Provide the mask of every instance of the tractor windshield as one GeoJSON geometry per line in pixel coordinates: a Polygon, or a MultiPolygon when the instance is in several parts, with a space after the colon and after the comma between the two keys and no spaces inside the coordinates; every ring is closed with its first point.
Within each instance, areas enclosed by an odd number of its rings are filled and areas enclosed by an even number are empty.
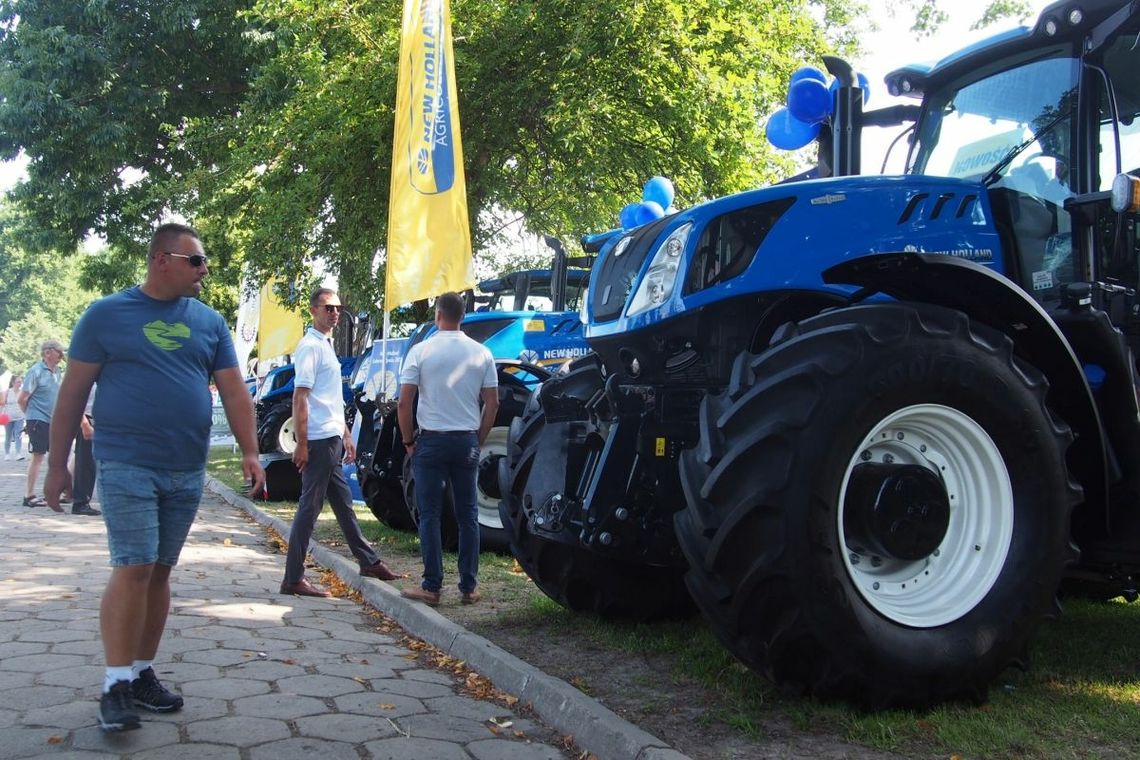
{"type": "Polygon", "coordinates": [[[930,95],[924,103],[914,169],[916,173],[975,180],[989,179],[995,187],[1006,187],[1058,204],[1074,194],[1069,183],[1072,162],[1071,149],[1079,67],[1078,60],[1059,52],[1011,66],[1005,61],[1001,68],[969,79],[930,95]]]}

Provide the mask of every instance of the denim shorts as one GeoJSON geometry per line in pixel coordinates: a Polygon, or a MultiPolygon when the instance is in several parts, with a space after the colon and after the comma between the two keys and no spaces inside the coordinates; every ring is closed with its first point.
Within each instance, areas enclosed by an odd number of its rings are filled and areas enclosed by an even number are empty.
{"type": "Polygon", "coordinates": [[[107,530],[110,564],[116,566],[155,564],[175,566],[198,509],[204,483],[205,469],[187,470],[171,470],[138,466],[123,462],[100,460],[97,464],[99,497],[107,530]]]}

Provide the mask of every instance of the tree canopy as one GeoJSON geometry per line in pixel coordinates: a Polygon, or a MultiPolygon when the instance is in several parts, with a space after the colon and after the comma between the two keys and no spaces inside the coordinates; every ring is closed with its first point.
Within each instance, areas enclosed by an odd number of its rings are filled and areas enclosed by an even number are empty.
{"type": "MultiPolygon", "coordinates": [[[[379,297],[384,275],[373,272],[385,243],[401,1],[385,0],[3,0],[0,12],[0,159],[27,153],[29,178],[12,193],[33,222],[29,249],[69,250],[92,231],[108,240],[112,258],[127,262],[139,255],[156,221],[174,212],[195,223],[211,256],[214,305],[232,304],[242,265],[260,282],[272,274],[299,283],[319,257],[328,263],[351,303],[370,304],[379,297]]],[[[621,206],[639,196],[641,184],[655,173],[672,177],[680,205],[762,184],[788,172],[790,158],[772,151],[763,138],[763,120],[782,100],[790,73],[825,53],[854,51],[862,0],[596,0],[585,4],[552,0],[451,0],[469,207],[476,252],[493,242],[502,208],[522,214],[529,229],[566,238],[611,227],[621,206]]],[[[124,266],[89,268],[92,278],[121,276],[124,266]]],[[[901,0],[922,7],[932,0],[901,0]]]]}

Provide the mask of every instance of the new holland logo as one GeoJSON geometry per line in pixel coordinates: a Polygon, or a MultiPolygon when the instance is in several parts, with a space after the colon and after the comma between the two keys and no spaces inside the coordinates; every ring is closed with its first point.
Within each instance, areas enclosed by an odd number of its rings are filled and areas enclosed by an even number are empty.
{"type": "Polygon", "coordinates": [[[409,119],[410,135],[410,182],[417,191],[426,194],[438,194],[448,191],[455,182],[455,160],[446,50],[441,0],[422,0],[419,9],[421,30],[411,53],[410,67],[412,77],[409,119]]]}

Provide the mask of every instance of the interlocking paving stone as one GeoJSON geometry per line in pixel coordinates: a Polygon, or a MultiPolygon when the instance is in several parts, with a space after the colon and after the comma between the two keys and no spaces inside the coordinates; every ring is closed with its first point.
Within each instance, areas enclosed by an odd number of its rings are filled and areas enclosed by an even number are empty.
{"type": "Polygon", "coordinates": [[[205,697],[226,700],[230,700],[267,693],[270,689],[269,684],[264,681],[246,678],[232,677],[228,676],[222,678],[187,682],[182,685],[181,691],[184,697],[205,697]]]}
{"type": "Polygon", "coordinates": [[[241,760],[241,750],[236,747],[230,747],[222,745],[194,742],[189,742],[178,745],[164,747],[131,755],[132,760],[241,760]]]}
{"type": "Polygon", "coordinates": [[[185,727],[188,737],[194,741],[228,744],[240,747],[251,747],[271,741],[289,738],[292,732],[286,722],[282,720],[254,717],[225,717],[191,723],[185,727]]]}
{"type": "MultiPolygon", "coordinates": [[[[359,755],[354,747],[350,744],[311,737],[298,737],[253,748],[249,754],[250,760],[359,760],[359,755]]],[[[417,760],[428,760],[427,756],[417,760]]]]}
{"type": "Polygon", "coordinates": [[[312,697],[275,693],[238,699],[232,704],[237,715],[285,719],[295,719],[312,715],[324,715],[327,711],[325,701],[312,697]]]}
{"type": "Polygon", "coordinates": [[[434,714],[419,714],[401,718],[398,722],[399,726],[412,736],[424,738],[455,740],[464,742],[480,740],[495,736],[488,725],[477,721],[462,718],[446,717],[434,714]]]}
{"type": "Polygon", "coordinates": [[[359,692],[335,698],[334,703],[340,712],[348,712],[393,719],[414,714],[428,712],[422,701],[413,698],[389,694],[380,694],[373,692],[359,692]]]}
{"type": "Polygon", "coordinates": [[[415,737],[410,737],[368,742],[365,746],[368,756],[374,760],[449,760],[470,760],[470,755],[460,746],[451,742],[415,737]]]}
{"type": "Polygon", "coordinates": [[[495,739],[471,742],[466,747],[476,760],[557,760],[563,757],[562,753],[546,745],[506,741],[495,739]]]}
{"type": "MultiPolygon", "coordinates": [[[[570,756],[559,747],[562,734],[495,702],[477,700],[464,694],[462,676],[425,666],[398,636],[377,630],[377,617],[348,598],[312,599],[278,594],[285,556],[270,549],[263,529],[218,495],[208,492],[179,566],[172,572],[172,608],[154,668],[167,687],[186,698],[183,710],[159,715],[143,711],[140,730],[105,735],[97,725],[98,701],[103,675],[103,656],[99,633],[100,598],[109,576],[103,523],[53,513],[14,510],[23,488],[23,462],[0,464],[0,521],[6,536],[0,544],[0,758],[36,758],[160,760],[354,760],[362,757],[395,760],[542,760],[570,756]],[[512,728],[492,733],[489,718],[509,715],[512,728]]],[[[350,583],[360,582],[354,562],[324,556],[316,546],[312,554],[350,583]]],[[[390,586],[365,580],[364,597],[380,588],[391,595],[390,586]]]]}
{"type": "Polygon", "coordinates": [[[357,691],[363,690],[364,686],[351,678],[319,675],[306,675],[282,679],[277,682],[278,686],[282,692],[318,697],[333,697],[357,691]]]}
{"type": "Polygon", "coordinates": [[[336,713],[306,717],[295,721],[298,731],[301,735],[360,744],[371,740],[394,736],[399,733],[395,725],[385,720],[378,720],[371,717],[346,713],[336,713]]]}
{"type": "Polygon", "coordinates": [[[405,678],[397,679],[382,679],[376,680],[371,683],[374,692],[389,693],[419,698],[427,698],[447,696],[453,693],[452,689],[444,684],[413,681],[405,678]]]}

